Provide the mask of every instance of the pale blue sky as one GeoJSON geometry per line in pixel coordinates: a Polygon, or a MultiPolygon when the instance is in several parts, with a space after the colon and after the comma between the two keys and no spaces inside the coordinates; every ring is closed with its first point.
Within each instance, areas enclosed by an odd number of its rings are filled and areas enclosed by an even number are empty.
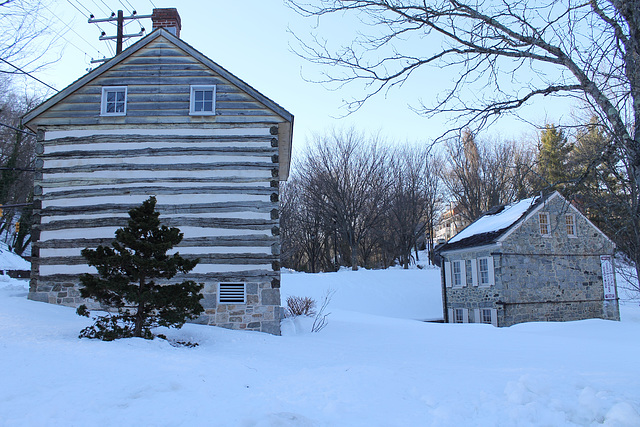
{"type": "MultiPolygon", "coordinates": [[[[56,31],[61,30],[61,43],[65,44],[62,59],[37,76],[58,89],[62,89],[85,73],[91,58],[113,55],[115,42],[99,41],[100,30],[96,25],[87,23],[87,19],[72,4],[84,12],[86,6],[97,18],[107,16],[107,6],[112,10],[125,9],[125,16],[130,14],[130,5],[136,8],[139,15],[149,15],[154,7],[176,7],[182,19],[181,38],[210,58],[291,112],[295,117],[294,150],[301,150],[313,133],[321,133],[331,127],[353,126],[367,132],[380,132],[388,139],[400,142],[406,141],[427,142],[443,133],[447,125],[443,119],[426,119],[409,110],[409,105],[417,105],[419,98],[427,101],[446,85],[448,76],[438,70],[424,69],[405,85],[369,100],[361,110],[343,119],[346,110],[341,108],[343,99],[363,96],[363,88],[354,86],[331,92],[319,84],[307,82],[302,76],[310,78],[318,77],[322,69],[302,59],[291,50],[297,42],[288,31],[289,27],[304,37],[312,30],[315,21],[303,18],[285,6],[281,0],[198,1],[194,0],[57,0],[45,13],[56,31]]],[[[334,44],[348,43],[359,22],[349,17],[336,17],[320,23],[320,32],[334,44]]],[[[570,115],[569,106],[557,103],[547,105],[539,104],[524,110],[524,116],[535,123],[555,122],[570,115]]],[[[493,126],[486,133],[508,139],[536,135],[530,126],[514,119],[506,119],[493,126]]],[[[137,33],[142,25],[150,32],[151,28],[150,18],[128,23],[124,33],[137,33]]],[[[115,35],[115,25],[104,23],[99,26],[110,35],[115,35]]]]}

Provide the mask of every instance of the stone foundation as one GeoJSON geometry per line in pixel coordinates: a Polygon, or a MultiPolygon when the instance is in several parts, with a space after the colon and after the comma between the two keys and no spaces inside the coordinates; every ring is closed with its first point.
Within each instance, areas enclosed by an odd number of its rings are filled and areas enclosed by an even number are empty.
{"type": "MultiPolygon", "coordinates": [[[[258,331],[276,335],[280,335],[280,322],[283,317],[283,309],[280,305],[280,289],[274,286],[269,282],[245,282],[246,304],[231,304],[219,303],[217,294],[218,282],[205,282],[201,303],[205,310],[197,319],[191,321],[195,323],[222,327],[230,329],[258,331]]],[[[90,309],[105,309],[96,302],[90,299],[85,299],[80,296],[78,281],[52,281],[32,279],[30,285],[29,299],[48,303],[74,307],[84,304],[90,309]]]]}

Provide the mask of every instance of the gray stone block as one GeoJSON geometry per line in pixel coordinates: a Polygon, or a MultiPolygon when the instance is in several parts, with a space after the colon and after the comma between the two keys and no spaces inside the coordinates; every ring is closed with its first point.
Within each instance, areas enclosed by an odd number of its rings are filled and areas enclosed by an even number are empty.
{"type": "Polygon", "coordinates": [[[247,283],[246,286],[246,291],[247,295],[257,295],[258,293],[258,284],[256,283],[247,283]]]}
{"type": "Polygon", "coordinates": [[[28,295],[28,299],[35,301],[43,302],[48,303],[49,301],[49,294],[44,292],[30,292],[28,295]]]}
{"type": "Polygon", "coordinates": [[[261,327],[260,331],[263,332],[269,333],[273,335],[281,335],[280,322],[279,320],[275,320],[273,321],[264,321],[261,323],[261,327]]]}
{"type": "Polygon", "coordinates": [[[262,300],[262,305],[271,305],[280,306],[281,301],[280,300],[280,294],[279,289],[264,289],[261,294],[262,300]]]}

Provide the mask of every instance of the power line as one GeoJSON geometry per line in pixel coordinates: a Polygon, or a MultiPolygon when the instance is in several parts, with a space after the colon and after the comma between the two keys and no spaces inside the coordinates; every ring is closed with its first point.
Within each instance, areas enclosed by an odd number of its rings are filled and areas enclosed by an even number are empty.
{"type": "Polygon", "coordinates": [[[0,123],[0,127],[1,126],[20,132],[26,134],[30,136],[35,136],[37,135],[31,132],[25,131],[21,129],[2,123],[0,123]]]}
{"type": "Polygon", "coordinates": [[[2,58],[0,58],[0,60],[14,68],[24,74],[30,77],[44,85],[53,90],[56,92],[60,92],[57,89],[44,82],[36,77],[25,71],[16,66],[2,58]]]}
{"type": "MultiPolygon", "coordinates": [[[[122,0],[119,0],[119,3],[124,7],[122,8],[126,9],[129,7],[123,3],[122,0]]],[[[134,13],[135,11],[135,9],[133,8],[131,8],[131,13],[134,13]]]]}
{"type": "MultiPolygon", "coordinates": [[[[12,204],[0,205],[0,209],[8,208],[21,207],[33,206],[33,203],[22,203],[18,204],[12,204]]],[[[35,171],[34,169],[33,171],[35,171]]]]}
{"type": "MultiPolygon", "coordinates": [[[[71,25],[65,22],[45,5],[45,8],[51,12],[68,30],[71,31],[88,45],[92,48],[96,50],[101,56],[103,53],[81,35],[71,27],[71,25]]],[[[80,48],[64,36],[60,36],[63,38],[70,44],[75,47],[86,55],[91,56],[87,52],[80,48]]],[[[81,14],[83,13],[78,8],[74,6],[81,14]]],[[[72,6],[73,4],[69,2],[72,6]]]]}
{"type": "Polygon", "coordinates": [[[0,167],[0,170],[11,171],[31,172],[35,172],[37,170],[33,168],[16,168],[0,167]]]}
{"type": "Polygon", "coordinates": [[[154,1],[149,0],[149,1],[154,8],[158,8],[157,7],[153,2],[154,1]]]}
{"type": "MultiPolygon", "coordinates": [[[[84,12],[79,9],[77,5],[73,3],[69,0],[67,0],[68,3],[77,10],[80,14],[84,15],[84,12]]],[[[90,14],[91,12],[85,7],[80,3],[78,4],[83,7],[90,14]]]]}
{"type": "Polygon", "coordinates": [[[93,4],[97,7],[100,12],[105,14],[109,14],[109,10],[108,12],[104,12],[104,10],[95,0],[91,0],[93,4]]]}
{"type": "Polygon", "coordinates": [[[133,10],[137,10],[136,9],[128,0],[125,0],[128,5],[129,3],[129,5],[133,10]]]}
{"type": "MultiPolygon", "coordinates": [[[[83,3],[80,2],[80,1],[76,0],[77,4],[81,7],[85,9],[90,16],[91,12],[83,3]]],[[[74,5],[75,4],[70,1],[72,0],[67,0],[70,4],[74,5]]],[[[77,7],[76,8],[77,10],[77,7]]]]}
{"type": "Polygon", "coordinates": [[[109,11],[109,12],[113,13],[114,12],[111,8],[104,0],[100,0],[107,8],[109,11]]]}

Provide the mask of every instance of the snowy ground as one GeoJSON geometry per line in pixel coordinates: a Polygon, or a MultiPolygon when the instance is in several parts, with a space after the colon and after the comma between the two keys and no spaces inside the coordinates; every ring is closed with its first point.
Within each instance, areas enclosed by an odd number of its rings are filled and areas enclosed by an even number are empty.
{"type": "Polygon", "coordinates": [[[438,270],[386,270],[317,274],[283,274],[283,294],[321,296],[326,288],[337,290],[331,302],[328,326],[319,333],[308,333],[309,320],[284,321],[282,337],[188,324],[169,335],[201,343],[198,348],[175,348],[161,340],[128,339],[109,343],[76,338],[79,331],[89,320],[75,315],[73,309],[26,300],[26,283],[5,278],[0,284],[0,426],[476,426],[640,426],[640,310],[637,304],[622,306],[623,322],[596,320],[562,323],[532,323],[497,329],[489,325],[424,323],[416,320],[439,316],[438,270]]]}

